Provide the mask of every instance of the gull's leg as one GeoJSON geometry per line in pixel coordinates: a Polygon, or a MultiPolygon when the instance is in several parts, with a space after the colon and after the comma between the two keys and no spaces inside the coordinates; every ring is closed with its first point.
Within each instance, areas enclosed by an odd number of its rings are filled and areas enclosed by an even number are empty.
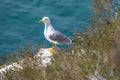
{"type": "Polygon", "coordinates": [[[56,45],[57,44],[52,44],[52,48],[48,48],[48,49],[53,55],[55,53],[56,45]]]}
{"type": "Polygon", "coordinates": [[[52,48],[55,49],[56,48],[56,44],[52,43],[52,48]]]}

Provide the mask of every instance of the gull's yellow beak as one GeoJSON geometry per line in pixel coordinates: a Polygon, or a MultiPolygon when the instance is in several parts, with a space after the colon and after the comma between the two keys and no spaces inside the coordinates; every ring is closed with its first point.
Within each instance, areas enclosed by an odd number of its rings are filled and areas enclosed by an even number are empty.
{"type": "Polygon", "coordinates": [[[43,23],[43,20],[39,20],[39,23],[43,23]]]}

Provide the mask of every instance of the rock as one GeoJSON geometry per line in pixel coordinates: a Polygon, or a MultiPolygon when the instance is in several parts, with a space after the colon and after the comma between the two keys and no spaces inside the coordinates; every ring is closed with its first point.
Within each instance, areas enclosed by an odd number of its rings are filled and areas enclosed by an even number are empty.
{"type": "MultiPolygon", "coordinates": [[[[41,67],[46,67],[46,66],[51,64],[51,61],[53,53],[50,52],[48,48],[41,48],[35,56],[34,56],[34,60],[33,59],[33,58],[29,58],[29,64],[27,61],[28,64],[32,66],[33,63],[35,63],[37,64],[38,68],[41,67]],[[35,62],[34,61],[35,60],[35,62]]],[[[3,80],[5,78],[5,74],[11,71],[13,71],[20,70],[24,68],[24,65],[26,65],[26,61],[28,60],[25,59],[23,59],[18,62],[12,63],[8,65],[6,65],[0,66],[0,80],[3,80]]]]}

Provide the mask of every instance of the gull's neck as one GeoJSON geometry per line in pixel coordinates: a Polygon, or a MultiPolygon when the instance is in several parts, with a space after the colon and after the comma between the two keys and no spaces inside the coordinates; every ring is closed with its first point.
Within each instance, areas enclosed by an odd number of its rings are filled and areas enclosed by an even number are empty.
{"type": "Polygon", "coordinates": [[[49,23],[45,23],[45,28],[47,28],[51,26],[53,24],[49,23]]]}
{"type": "Polygon", "coordinates": [[[49,23],[44,23],[45,25],[44,34],[48,32],[47,31],[49,32],[50,30],[50,32],[55,30],[52,25],[50,21],[49,23]]]}
{"type": "Polygon", "coordinates": [[[53,29],[54,29],[51,23],[52,22],[43,23],[45,24],[45,28],[47,31],[48,28],[53,29]]]}

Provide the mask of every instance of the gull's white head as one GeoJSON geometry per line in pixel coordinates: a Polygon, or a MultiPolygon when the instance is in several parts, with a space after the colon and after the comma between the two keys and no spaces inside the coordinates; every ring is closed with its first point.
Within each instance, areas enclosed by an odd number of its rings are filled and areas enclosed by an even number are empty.
{"type": "Polygon", "coordinates": [[[39,20],[39,23],[50,24],[51,24],[49,17],[43,17],[42,20],[39,20]]]}

